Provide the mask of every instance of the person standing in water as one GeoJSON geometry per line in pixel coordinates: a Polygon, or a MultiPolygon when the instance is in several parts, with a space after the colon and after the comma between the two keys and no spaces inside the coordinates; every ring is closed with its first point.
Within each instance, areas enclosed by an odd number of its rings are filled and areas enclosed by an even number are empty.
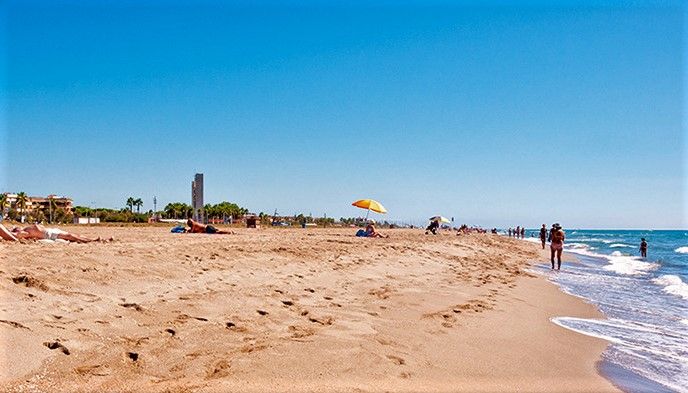
{"type": "Polygon", "coordinates": [[[547,229],[545,224],[543,224],[540,230],[540,238],[542,246],[543,251],[545,248],[547,237],[547,229]]]}
{"type": "Polygon", "coordinates": [[[523,239],[525,238],[525,227],[521,227],[521,233],[520,231],[521,239],[523,239]]]}
{"type": "Polygon", "coordinates": [[[641,238],[640,249],[640,253],[642,258],[647,258],[647,249],[648,245],[645,239],[646,238],[641,238]]]}
{"type": "Polygon", "coordinates": [[[557,259],[557,270],[560,270],[561,264],[561,258],[563,250],[563,246],[565,238],[565,234],[561,226],[557,223],[553,224],[553,229],[551,233],[551,242],[550,246],[551,252],[551,261],[552,269],[556,268],[554,259],[556,253],[557,259]]]}

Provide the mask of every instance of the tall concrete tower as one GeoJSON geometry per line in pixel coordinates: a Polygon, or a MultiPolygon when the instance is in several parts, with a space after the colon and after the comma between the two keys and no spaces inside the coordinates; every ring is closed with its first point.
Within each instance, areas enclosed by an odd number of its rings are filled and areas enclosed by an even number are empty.
{"type": "Polygon", "coordinates": [[[194,181],[192,181],[192,200],[193,218],[195,221],[204,222],[204,215],[203,208],[204,204],[203,191],[203,174],[197,173],[194,178],[194,181]]]}

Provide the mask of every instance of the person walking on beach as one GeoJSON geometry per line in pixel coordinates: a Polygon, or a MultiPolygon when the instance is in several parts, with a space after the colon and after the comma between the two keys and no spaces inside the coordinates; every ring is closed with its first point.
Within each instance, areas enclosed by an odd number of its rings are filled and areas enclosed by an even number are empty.
{"type": "Polygon", "coordinates": [[[640,249],[640,253],[642,258],[647,258],[647,249],[648,245],[645,239],[646,238],[641,238],[640,249]]]}
{"type": "Polygon", "coordinates": [[[520,230],[520,226],[517,226],[515,230],[514,235],[515,238],[519,238],[520,230]]]}
{"type": "Polygon", "coordinates": [[[511,237],[512,235],[512,230],[510,227],[508,230],[508,236],[511,237]]]}
{"type": "Polygon", "coordinates": [[[525,238],[525,228],[523,227],[521,227],[521,233],[520,231],[521,239],[523,239],[525,238]]]}
{"type": "Polygon", "coordinates": [[[543,251],[545,248],[547,237],[547,229],[545,224],[543,224],[540,230],[540,238],[542,246],[543,251]]]}
{"type": "Polygon", "coordinates": [[[553,229],[550,235],[551,239],[550,250],[551,248],[551,261],[552,269],[556,268],[555,267],[555,253],[557,257],[557,270],[560,270],[561,264],[561,258],[563,250],[563,246],[565,238],[565,234],[561,226],[557,223],[553,224],[553,229]]]}

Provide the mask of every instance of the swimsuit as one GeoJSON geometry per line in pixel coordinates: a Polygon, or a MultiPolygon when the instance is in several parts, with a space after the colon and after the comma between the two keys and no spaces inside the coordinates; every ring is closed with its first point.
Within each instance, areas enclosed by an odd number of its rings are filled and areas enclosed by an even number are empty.
{"type": "Polygon", "coordinates": [[[45,231],[44,236],[45,234],[45,239],[53,240],[57,240],[59,237],[59,235],[64,235],[68,233],[64,231],[57,228],[47,228],[45,231]]]}

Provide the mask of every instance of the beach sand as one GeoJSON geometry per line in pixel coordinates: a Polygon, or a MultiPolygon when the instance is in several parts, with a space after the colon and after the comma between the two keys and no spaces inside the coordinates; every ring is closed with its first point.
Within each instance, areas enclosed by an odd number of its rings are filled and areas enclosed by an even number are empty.
{"type": "Polygon", "coordinates": [[[139,392],[300,391],[617,391],[614,386],[598,374],[596,365],[607,342],[575,333],[549,322],[552,316],[601,317],[594,307],[560,291],[543,277],[527,272],[531,263],[545,260],[535,244],[491,235],[452,235],[425,236],[421,230],[389,230],[390,239],[355,238],[353,229],[238,229],[235,235],[170,234],[167,227],[68,227],[71,231],[88,236],[116,237],[114,242],[82,244],[0,243],[0,384],[2,391],[135,391],[139,392]]]}

